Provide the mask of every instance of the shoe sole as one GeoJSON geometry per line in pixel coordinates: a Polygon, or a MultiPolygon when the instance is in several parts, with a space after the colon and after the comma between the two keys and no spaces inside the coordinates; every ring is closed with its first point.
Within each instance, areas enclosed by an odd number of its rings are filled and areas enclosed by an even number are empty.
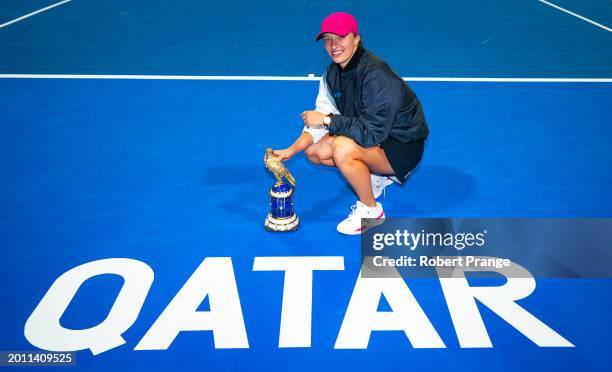
{"type": "Polygon", "coordinates": [[[371,228],[382,224],[385,222],[385,218],[384,211],[380,214],[382,215],[375,219],[366,219],[371,221],[371,223],[370,224],[366,226],[362,226],[360,229],[348,232],[341,231],[337,229],[338,232],[344,235],[359,235],[371,228]]]}

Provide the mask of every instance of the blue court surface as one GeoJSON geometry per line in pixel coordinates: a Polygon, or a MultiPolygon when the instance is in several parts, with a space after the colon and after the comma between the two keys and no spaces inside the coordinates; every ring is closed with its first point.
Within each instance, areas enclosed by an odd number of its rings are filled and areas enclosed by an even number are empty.
{"type": "MultiPolygon", "coordinates": [[[[537,289],[518,304],[572,344],[573,348],[539,346],[481,302],[477,305],[493,347],[464,347],[460,344],[439,279],[406,279],[406,284],[445,346],[419,348],[401,331],[372,331],[367,348],[334,348],[360,271],[360,239],[339,235],[334,228],[348,213],[356,197],[337,170],[311,165],[301,153],[286,163],[297,180],[295,204],[302,223],[297,233],[267,233],[262,226],[269,209],[268,190],[275,181],[262,164],[265,148],[286,148],[302,130],[301,111],[314,109],[319,77],[330,59],[314,40],[322,17],[336,10],[352,12],[359,21],[365,45],[407,80],[422,102],[431,132],[422,162],[405,185],[389,187],[382,202],[388,217],[537,217],[612,218],[612,29],[612,2],[604,0],[505,1],[356,1],[350,2],[73,0],[12,23],[17,18],[58,3],[53,0],[2,0],[0,12],[0,351],[30,351],[45,349],[26,338],[25,325],[55,280],[72,268],[99,260],[124,258],[147,264],[154,275],[148,294],[142,287],[142,308],[134,314],[110,312],[124,282],[119,275],[98,275],[84,282],[57,323],[67,330],[86,330],[113,319],[131,319],[121,333],[125,342],[100,353],[76,347],[76,368],[83,370],[445,370],[609,370],[611,278],[536,278],[537,289]],[[230,260],[249,347],[221,347],[211,331],[184,330],[160,350],[134,350],[205,258],[230,260]],[[253,271],[256,257],[338,257],[345,269],[313,272],[310,346],[279,348],[285,274],[281,271],[253,271]]],[[[212,298],[195,305],[199,314],[215,314],[212,298]]],[[[378,311],[390,311],[383,296],[378,311]]],[[[51,344],[62,337],[40,336],[51,344]]]]}

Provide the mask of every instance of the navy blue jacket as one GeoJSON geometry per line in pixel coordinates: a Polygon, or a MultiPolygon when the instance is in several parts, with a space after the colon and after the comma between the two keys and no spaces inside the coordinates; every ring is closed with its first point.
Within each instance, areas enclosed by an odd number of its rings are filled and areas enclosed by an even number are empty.
{"type": "Polygon", "coordinates": [[[427,138],[429,132],[421,104],[416,95],[401,77],[400,77],[383,61],[364,48],[360,46],[344,69],[335,63],[331,63],[326,70],[325,77],[328,88],[340,113],[332,118],[328,133],[335,135],[342,135],[353,139],[363,147],[370,147],[378,145],[390,137],[404,143],[427,138]]]}

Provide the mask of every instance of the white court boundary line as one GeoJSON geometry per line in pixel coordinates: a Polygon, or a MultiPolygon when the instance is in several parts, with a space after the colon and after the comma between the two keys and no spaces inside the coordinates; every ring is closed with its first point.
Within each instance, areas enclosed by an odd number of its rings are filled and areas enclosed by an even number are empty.
{"type": "Polygon", "coordinates": [[[10,25],[30,17],[43,12],[72,1],[73,0],[65,0],[60,2],[59,2],[38,10],[27,14],[25,15],[5,23],[1,24],[0,23],[0,28],[2,28],[10,25]]]}
{"type": "Polygon", "coordinates": [[[563,8],[547,1],[543,0],[537,0],[540,2],[550,6],[580,19],[603,29],[609,32],[612,32],[612,29],[608,27],[598,23],[578,14],[563,8]]]}
{"type": "MultiPolygon", "coordinates": [[[[106,75],[84,74],[0,74],[0,79],[106,79],[129,80],[215,80],[258,81],[317,81],[321,78],[311,74],[307,76],[209,76],[167,75],[106,75]]],[[[523,83],[527,82],[566,83],[612,83],[612,78],[503,78],[485,77],[481,78],[461,77],[402,77],[407,81],[444,82],[519,82],[523,83]]]]}

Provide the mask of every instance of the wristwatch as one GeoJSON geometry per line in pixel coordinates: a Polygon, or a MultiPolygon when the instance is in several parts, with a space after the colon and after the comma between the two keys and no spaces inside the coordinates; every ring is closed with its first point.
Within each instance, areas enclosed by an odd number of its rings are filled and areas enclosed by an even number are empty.
{"type": "Polygon", "coordinates": [[[328,115],[323,118],[323,122],[325,126],[329,126],[331,123],[331,118],[333,117],[333,113],[329,113],[328,115]]]}

